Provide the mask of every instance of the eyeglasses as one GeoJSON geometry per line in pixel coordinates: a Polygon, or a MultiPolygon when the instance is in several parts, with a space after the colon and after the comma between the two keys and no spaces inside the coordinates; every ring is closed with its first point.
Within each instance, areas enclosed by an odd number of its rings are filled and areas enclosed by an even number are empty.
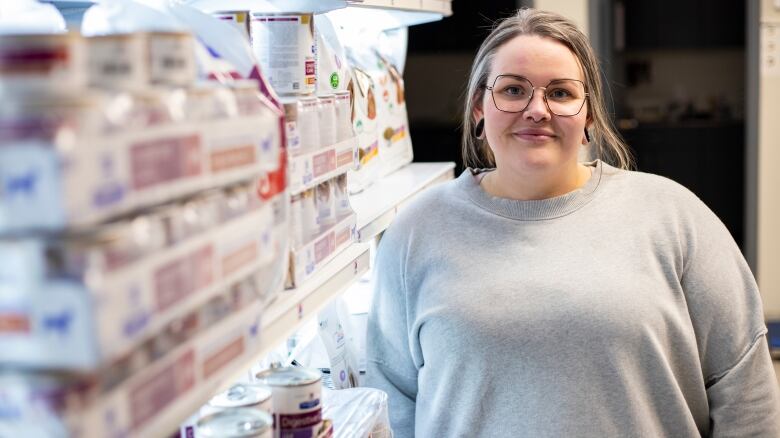
{"type": "Polygon", "coordinates": [[[588,94],[585,89],[585,85],[582,81],[573,79],[559,79],[553,80],[543,87],[536,87],[525,77],[514,75],[500,75],[495,78],[493,85],[484,87],[490,91],[494,104],[498,110],[510,113],[517,113],[525,111],[532,100],[535,90],[539,89],[543,91],[543,99],[549,111],[556,116],[569,117],[579,114],[583,107],[588,94]]]}

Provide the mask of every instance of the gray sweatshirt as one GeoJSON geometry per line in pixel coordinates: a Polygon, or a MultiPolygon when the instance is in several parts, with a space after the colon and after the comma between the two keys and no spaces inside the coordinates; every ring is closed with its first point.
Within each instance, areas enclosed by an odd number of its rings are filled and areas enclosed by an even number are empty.
{"type": "Polygon", "coordinates": [[[598,161],[586,186],[565,195],[545,200],[519,201],[492,197],[482,190],[472,171],[425,192],[400,214],[380,242],[375,264],[375,293],[368,325],[368,384],[389,393],[391,423],[397,437],[601,437],[690,437],[695,436],[780,437],[780,395],[768,351],[760,297],[753,276],[725,227],[695,195],[671,180],[645,173],[622,171],[598,161]]]}

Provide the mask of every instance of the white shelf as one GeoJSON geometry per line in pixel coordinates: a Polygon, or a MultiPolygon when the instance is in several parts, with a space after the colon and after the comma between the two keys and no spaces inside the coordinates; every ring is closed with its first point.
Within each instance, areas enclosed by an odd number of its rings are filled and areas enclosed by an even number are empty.
{"type": "Polygon", "coordinates": [[[346,0],[350,7],[360,7],[379,8],[392,11],[399,10],[426,13],[431,13],[440,14],[444,16],[448,16],[452,15],[452,11],[451,0],[362,0],[346,0]]]}
{"type": "Polygon", "coordinates": [[[207,12],[212,12],[220,10],[248,10],[257,12],[280,13],[299,13],[303,12],[316,13],[322,13],[351,7],[380,9],[390,12],[403,11],[421,13],[439,14],[438,19],[452,14],[451,0],[183,0],[184,3],[207,12]]]}
{"type": "Polygon", "coordinates": [[[282,292],[275,302],[264,312],[261,333],[261,342],[262,346],[256,357],[256,362],[263,358],[270,350],[286,339],[309,318],[315,316],[319,310],[344,291],[369,270],[369,244],[354,243],[340,253],[307,281],[297,288],[282,292]]]}
{"type": "Polygon", "coordinates": [[[412,163],[385,177],[374,183],[361,193],[349,197],[353,209],[357,215],[357,230],[359,242],[368,242],[377,235],[387,228],[395,217],[398,210],[406,202],[412,199],[419,192],[437,183],[452,179],[455,165],[452,161],[444,163],[412,163]]]}

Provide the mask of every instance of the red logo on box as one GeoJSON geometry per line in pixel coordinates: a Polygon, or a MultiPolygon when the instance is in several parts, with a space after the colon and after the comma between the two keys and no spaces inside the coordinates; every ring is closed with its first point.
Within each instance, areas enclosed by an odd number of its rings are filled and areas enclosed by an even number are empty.
{"type": "Polygon", "coordinates": [[[18,313],[8,313],[6,314],[0,314],[0,334],[26,334],[30,332],[31,326],[29,318],[26,314],[18,313]]]}

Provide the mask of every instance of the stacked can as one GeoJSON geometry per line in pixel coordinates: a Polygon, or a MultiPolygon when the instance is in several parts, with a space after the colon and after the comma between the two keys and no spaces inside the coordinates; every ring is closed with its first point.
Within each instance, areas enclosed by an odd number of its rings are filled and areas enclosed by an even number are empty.
{"type": "Polygon", "coordinates": [[[349,198],[346,173],[323,182],[312,188],[291,197],[290,222],[290,234],[293,247],[297,248],[307,243],[335,224],[353,213],[349,198]]]}
{"type": "Polygon", "coordinates": [[[272,411],[274,426],[274,438],[316,438],[322,425],[321,378],[319,371],[300,367],[273,367],[257,374],[256,379],[261,383],[270,387],[272,392],[272,411]]]}
{"type": "Polygon", "coordinates": [[[253,49],[262,69],[275,91],[281,95],[308,95],[314,93],[316,84],[314,23],[312,14],[281,14],[253,13],[251,20],[251,37],[253,49]]]}

